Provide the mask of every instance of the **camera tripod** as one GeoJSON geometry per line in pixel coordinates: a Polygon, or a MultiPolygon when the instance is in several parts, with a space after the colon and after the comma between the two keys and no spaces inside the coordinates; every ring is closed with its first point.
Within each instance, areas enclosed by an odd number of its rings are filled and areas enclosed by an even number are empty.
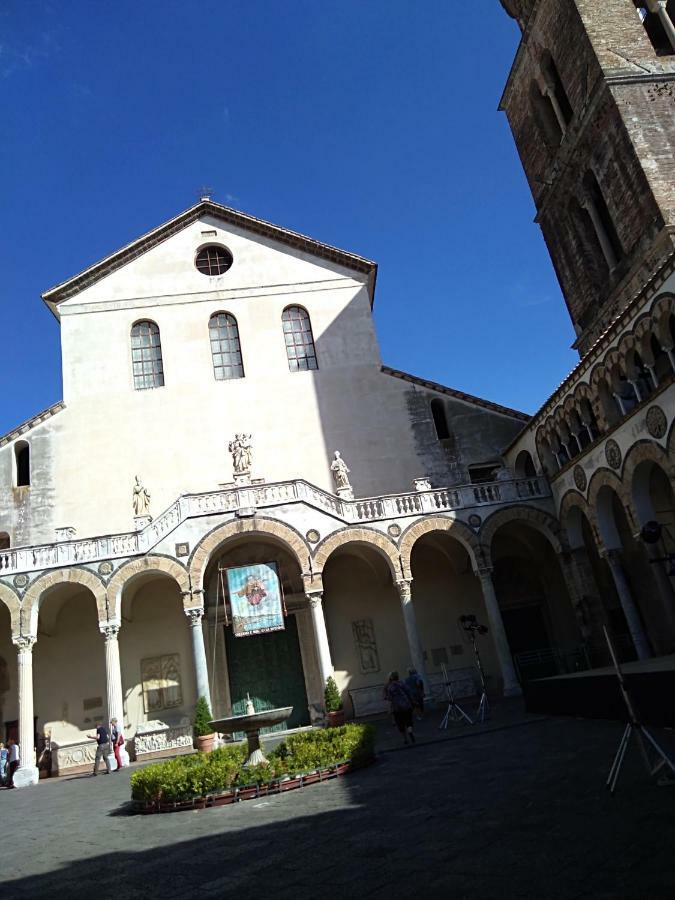
{"type": "Polygon", "coordinates": [[[459,705],[455,700],[452,683],[449,679],[445,663],[441,665],[446,694],[448,701],[448,706],[444,716],[439,726],[439,729],[447,729],[449,721],[460,722],[464,720],[469,724],[473,724],[473,720],[468,715],[459,705]]]}
{"type": "Polygon", "coordinates": [[[473,615],[460,616],[461,626],[468,635],[472,643],[475,659],[475,664],[479,674],[481,691],[479,702],[476,713],[475,721],[483,723],[490,716],[490,709],[486,686],[486,681],[478,646],[476,634],[487,634],[487,627],[479,624],[473,615]]]}
{"type": "Polygon", "coordinates": [[[651,778],[666,766],[670,769],[671,777],[675,775],[675,765],[649,732],[640,722],[631,698],[611,640],[606,627],[602,626],[619,683],[620,690],[628,713],[629,720],[626,725],[609,772],[606,782],[606,786],[609,790],[610,794],[614,794],[620,772],[633,732],[637,735],[644,763],[651,778]],[[656,752],[656,761],[651,763],[645,739],[656,752]]]}

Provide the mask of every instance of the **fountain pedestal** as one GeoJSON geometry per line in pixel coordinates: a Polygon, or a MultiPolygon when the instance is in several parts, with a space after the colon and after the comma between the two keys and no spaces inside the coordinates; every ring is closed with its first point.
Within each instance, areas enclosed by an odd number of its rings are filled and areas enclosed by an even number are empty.
{"type": "Polygon", "coordinates": [[[293,711],[293,706],[288,707],[266,710],[256,713],[248,713],[242,716],[236,716],[210,721],[215,731],[231,735],[240,731],[246,732],[249,755],[244,766],[251,766],[267,762],[260,743],[260,729],[279,724],[289,718],[293,711]]]}

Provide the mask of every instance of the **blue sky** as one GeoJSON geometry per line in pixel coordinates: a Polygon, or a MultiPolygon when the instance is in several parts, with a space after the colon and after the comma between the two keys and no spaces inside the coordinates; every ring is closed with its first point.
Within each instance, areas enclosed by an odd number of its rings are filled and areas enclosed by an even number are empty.
{"type": "Polygon", "coordinates": [[[3,138],[0,144],[0,318],[2,325],[0,434],[61,398],[59,327],[40,299],[40,293],[194,203],[205,185],[216,200],[379,262],[375,313],[384,363],[526,411],[534,411],[575,363],[572,328],[534,216],[534,208],[506,122],[496,108],[517,45],[518,31],[496,0],[483,0],[472,14],[457,0],[344,0],[339,4],[290,0],[204,0],[200,3],[119,0],[114,4],[6,0],[0,12],[0,89],[3,95],[3,138]]]}

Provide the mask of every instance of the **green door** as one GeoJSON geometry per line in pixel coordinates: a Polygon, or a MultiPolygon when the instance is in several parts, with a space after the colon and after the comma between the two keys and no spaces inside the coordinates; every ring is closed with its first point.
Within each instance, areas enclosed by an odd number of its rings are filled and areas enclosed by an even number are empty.
{"type": "Polygon", "coordinates": [[[263,729],[262,733],[309,725],[309,713],[295,616],[289,615],[285,621],[285,630],[243,637],[234,637],[231,627],[226,628],[227,655],[233,715],[245,715],[246,695],[250,695],[256,711],[289,706],[293,706],[293,713],[287,722],[270,728],[263,729]]]}

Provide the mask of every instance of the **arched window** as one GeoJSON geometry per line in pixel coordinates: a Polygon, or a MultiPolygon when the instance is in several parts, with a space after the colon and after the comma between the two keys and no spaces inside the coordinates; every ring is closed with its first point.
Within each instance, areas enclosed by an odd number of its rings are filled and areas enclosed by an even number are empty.
{"type": "Polygon", "coordinates": [[[563,132],[573,117],[573,110],[556,66],[550,53],[546,52],[542,60],[542,73],[545,81],[554,101],[554,108],[562,117],[561,127],[563,132]]]}
{"type": "Polygon", "coordinates": [[[623,249],[614,222],[595,174],[589,169],[583,178],[584,198],[584,207],[590,219],[609,268],[613,269],[623,256],[623,249]]]}
{"type": "Polygon", "coordinates": [[[432,400],[430,405],[435,427],[436,433],[439,440],[446,440],[450,438],[450,431],[448,426],[444,403],[441,399],[436,398],[432,400]]]}
{"type": "Polygon", "coordinates": [[[532,457],[529,451],[523,449],[518,455],[515,461],[514,470],[517,478],[532,477],[536,477],[536,471],[532,457]]]}
{"type": "Polygon", "coordinates": [[[10,549],[11,544],[10,535],[6,532],[0,532],[0,551],[10,549]]]}
{"type": "Polygon", "coordinates": [[[666,24],[675,22],[675,0],[668,0],[664,6],[652,3],[650,8],[649,0],[633,0],[638,12],[639,17],[644,27],[648,37],[657,55],[672,55],[675,51],[675,46],[669,37],[666,28],[666,24]]]}
{"type": "Polygon", "coordinates": [[[141,390],[160,387],[164,385],[164,380],[160,332],[158,326],[153,321],[140,321],[133,325],[131,332],[132,364],[134,389],[141,390]]]}
{"type": "Polygon", "coordinates": [[[29,444],[25,441],[18,441],[14,447],[15,461],[16,487],[30,486],[31,482],[30,449],[29,444]]]}
{"type": "Polygon", "coordinates": [[[563,137],[563,133],[549,98],[542,93],[536,81],[532,80],[530,87],[530,104],[535,121],[547,146],[555,147],[559,146],[563,137]]]}
{"type": "Polygon", "coordinates": [[[282,324],[289,368],[291,372],[314,370],[318,369],[315,347],[309,315],[304,308],[297,306],[291,306],[284,310],[282,317],[282,324]]]}
{"type": "Polygon", "coordinates": [[[223,312],[212,315],[209,321],[209,332],[215,380],[224,380],[244,377],[244,372],[237,321],[233,315],[223,312]]]}

